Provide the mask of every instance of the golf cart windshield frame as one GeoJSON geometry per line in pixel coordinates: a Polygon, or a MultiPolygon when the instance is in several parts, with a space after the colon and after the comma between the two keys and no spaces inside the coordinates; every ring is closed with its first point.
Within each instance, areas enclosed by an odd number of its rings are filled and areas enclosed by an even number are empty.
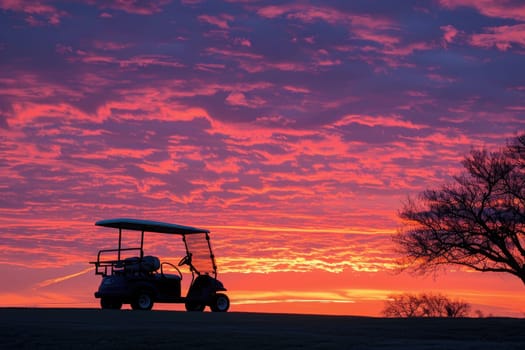
{"type": "Polygon", "coordinates": [[[118,249],[108,249],[99,251],[97,257],[97,262],[94,263],[96,267],[96,274],[105,276],[108,275],[108,269],[110,269],[110,274],[113,274],[114,268],[119,266],[123,262],[121,252],[130,251],[139,251],[140,259],[144,258],[144,253],[143,249],[144,243],[144,232],[152,232],[168,234],[175,234],[181,236],[185,246],[186,254],[190,259],[190,268],[192,273],[199,275],[203,272],[208,274],[208,271],[200,271],[191,264],[192,251],[192,247],[189,247],[186,236],[191,235],[204,234],[207,248],[211,262],[212,274],[215,279],[217,276],[217,268],[209,237],[209,230],[187,226],[162,222],[154,221],[125,218],[102,220],[95,223],[95,225],[104,227],[117,228],[119,232],[118,245],[118,249]],[[122,248],[122,230],[132,230],[141,232],[140,247],[134,248],[122,248]],[[117,252],[117,260],[101,260],[101,255],[106,253],[117,252]]]}

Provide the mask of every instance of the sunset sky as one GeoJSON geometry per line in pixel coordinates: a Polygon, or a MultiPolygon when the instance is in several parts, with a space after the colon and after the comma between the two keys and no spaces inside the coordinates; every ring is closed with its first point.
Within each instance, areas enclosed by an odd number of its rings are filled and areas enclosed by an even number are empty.
{"type": "MultiPolygon", "coordinates": [[[[66,1],[0,0],[0,306],[99,307],[93,295],[101,279],[88,262],[94,260],[99,249],[116,247],[116,231],[93,226],[95,221],[118,217],[142,218],[211,229],[221,280],[229,290],[233,311],[320,313],[379,316],[388,294],[434,292],[465,300],[485,314],[525,316],[524,284],[511,275],[484,274],[453,268],[434,276],[421,276],[398,272],[391,238],[401,224],[397,214],[407,197],[447,182],[461,170],[461,160],[472,147],[495,149],[525,130],[525,2],[518,0],[461,0],[395,1],[297,0],[269,1],[247,0],[86,0],[66,1]]],[[[182,257],[181,242],[171,236],[152,234],[146,236],[147,252],[175,263],[182,257]]],[[[182,307],[157,304],[156,309],[182,307]]]]}

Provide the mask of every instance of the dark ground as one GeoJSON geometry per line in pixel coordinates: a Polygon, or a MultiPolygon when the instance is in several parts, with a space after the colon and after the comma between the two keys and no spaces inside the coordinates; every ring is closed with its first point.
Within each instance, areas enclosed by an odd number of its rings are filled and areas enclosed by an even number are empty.
{"type": "Polygon", "coordinates": [[[520,349],[525,350],[525,319],[498,318],[476,319],[394,319],[359,317],[237,313],[191,313],[172,311],[121,311],[86,309],[31,309],[5,308],[0,310],[0,349],[248,349],[405,349],[520,349]]]}

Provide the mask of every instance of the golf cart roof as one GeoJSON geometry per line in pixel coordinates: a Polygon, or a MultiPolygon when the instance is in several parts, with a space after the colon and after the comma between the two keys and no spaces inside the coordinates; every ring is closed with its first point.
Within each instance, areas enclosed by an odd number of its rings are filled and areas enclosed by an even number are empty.
{"type": "Polygon", "coordinates": [[[207,233],[211,232],[209,230],[175,224],[146,220],[123,218],[117,218],[113,219],[110,219],[98,221],[94,225],[100,226],[123,229],[141,231],[154,232],[172,234],[186,234],[207,233]]]}

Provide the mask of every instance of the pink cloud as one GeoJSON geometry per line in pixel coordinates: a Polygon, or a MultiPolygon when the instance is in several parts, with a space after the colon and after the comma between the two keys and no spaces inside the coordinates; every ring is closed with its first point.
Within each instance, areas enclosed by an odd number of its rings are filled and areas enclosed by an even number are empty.
{"type": "Polygon", "coordinates": [[[97,49],[99,49],[107,51],[115,51],[125,49],[130,47],[134,45],[130,44],[105,41],[100,41],[98,40],[93,43],[93,47],[97,49]]]}
{"type": "Polygon", "coordinates": [[[206,167],[208,170],[218,174],[230,173],[237,174],[242,170],[241,166],[238,164],[240,163],[239,159],[230,157],[223,159],[214,159],[206,161],[206,167]]]}
{"type": "MultiPolygon", "coordinates": [[[[78,61],[90,64],[114,64],[123,68],[136,69],[139,67],[155,66],[179,68],[185,66],[176,60],[173,56],[160,54],[140,55],[133,56],[126,58],[121,58],[107,54],[101,54],[97,52],[78,50],[76,50],[73,55],[70,47],[58,46],[56,51],[62,54],[72,54],[67,58],[72,61],[78,61]]],[[[105,51],[117,51],[126,48],[127,44],[107,43],[99,42],[94,44],[94,46],[105,51]]]]}
{"type": "MultiPolygon", "coordinates": [[[[288,4],[267,6],[257,10],[257,14],[265,18],[271,19],[279,17],[284,17],[289,20],[296,20],[308,24],[318,21],[322,21],[334,25],[347,27],[352,38],[369,41],[376,45],[362,46],[360,47],[362,59],[370,64],[375,66],[406,67],[411,65],[403,58],[412,55],[415,51],[433,50],[437,46],[431,42],[403,42],[400,27],[396,22],[388,18],[361,14],[348,13],[328,6],[312,6],[304,4],[288,4]]],[[[282,60],[278,62],[263,61],[246,53],[220,51],[216,49],[210,50],[217,54],[231,56],[235,55],[239,61],[239,66],[244,70],[250,73],[256,73],[269,70],[294,71],[308,71],[341,65],[345,62],[338,57],[330,57],[328,49],[324,48],[317,51],[317,55],[311,55],[311,62],[286,61],[282,60]]],[[[355,48],[347,47],[336,47],[335,50],[347,52],[355,50],[355,48]]],[[[315,44],[315,38],[310,36],[304,39],[311,44],[315,44]]],[[[298,39],[294,36],[291,43],[297,43],[298,39]]]]}
{"type": "Polygon", "coordinates": [[[390,34],[383,32],[389,30],[396,30],[398,27],[394,22],[388,19],[376,16],[358,15],[350,13],[346,13],[337,9],[329,7],[319,7],[300,4],[295,4],[291,5],[278,5],[263,7],[256,12],[261,16],[268,18],[273,18],[285,15],[290,19],[297,19],[308,24],[315,21],[323,21],[332,24],[341,24],[349,27],[354,35],[360,39],[373,41],[387,45],[392,45],[399,42],[399,38],[390,34]]]}
{"type": "Polygon", "coordinates": [[[213,135],[217,134],[228,135],[228,143],[234,145],[239,145],[243,147],[264,144],[279,144],[282,142],[273,138],[274,134],[280,134],[293,137],[311,137],[316,134],[314,131],[304,130],[284,127],[281,123],[275,123],[275,120],[279,120],[279,117],[272,117],[273,122],[272,125],[268,125],[269,118],[262,117],[253,122],[245,123],[227,123],[211,118],[209,120],[211,125],[207,132],[213,135]],[[252,132],[255,128],[258,132],[252,132]]]}
{"type": "Polygon", "coordinates": [[[429,73],[425,76],[429,79],[437,82],[444,83],[452,83],[457,81],[459,79],[452,77],[446,76],[442,74],[434,73],[429,73]]]}
{"type": "Polygon", "coordinates": [[[181,3],[185,5],[194,5],[199,4],[205,1],[203,0],[181,0],[181,3]]]}
{"type": "Polygon", "coordinates": [[[393,47],[382,50],[384,54],[396,56],[407,56],[411,54],[416,51],[421,51],[433,49],[435,46],[434,44],[425,42],[414,42],[409,44],[393,46],[393,47]]]}
{"type": "Polygon", "coordinates": [[[178,68],[185,66],[169,55],[137,55],[139,56],[134,56],[128,59],[120,60],[119,63],[120,67],[137,66],[143,67],[148,66],[157,66],[178,68]]]}
{"type": "Polygon", "coordinates": [[[287,85],[282,88],[284,89],[291,92],[297,93],[301,93],[305,94],[310,93],[310,90],[307,88],[294,86],[288,85],[287,85]]]}
{"type": "Polygon", "coordinates": [[[388,117],[380,116],[353,115],[347,115],[340,120],[335,123],[334,126],[339,126],[351,124],[358,124],[373,127],[379,126],[384,127],[398,127],[418,130],[429,127],[424,125],[419,124],[415,124],[411,121],[405,120],[398,116],[392,116],[388,117]]]}
{"type": "MultiPolygon", "coordinates": [[[[516,24],[497,27],[491,27],[485,28],[485,32],[471,35],[467,42],[474,46],[489,48],[494,47],[501,51],[505,51],[509,49],[514,45],[525,46],[525,24],[516,24]]],[[[522,21],[525,20],[525,4],[521,4],[516,2],[489,0],[461,0],[457,1],[445,0],[440,0],[442,5],[449,8],[455,8],[461,6],[466,6],[475,8],[482,14],[493,17],[510,18],[522,21]]],[[[444,32],[443,42],[445,46],[457,38],[459,34],[465,35],[459,32],[455,27],[450,25],[440,27],[444,32]]]]}
{"type": "Polygon", "coordinates": [[[274,62],[266,61],[263,55],[253,53],[244,51],[238,51],[226,49],[212,48],[205,49],[209,55],[214,55],[221,56],[232,59],[238,62],[239,67],[243,70],[250,73],[255,73],[270,70],[293,71],[306,71],[311,67],[306,63],[291,61],[280,61],[274,62]]]}
{"type": "Polygon", "coordinates": [[[504,26],[487,28],[483,34],[476,34],[472,35],[470,42],[472,45],[482,47],[489,48],[494,46],[501,51],[505,51],[509,49],[514,45],[525,47],[525,24],[517,24],[519,25],[508,26],[504,26]]]}
{"type": "Polygon", "coordinates": [[[86,0],[91,4],[95,5],[102,9],[111,9],[123,11],[129,13],[143,15],[150,15],[161,12],[163,11],[163,7],[171,3],[173,0],[150,0],[146,1],[126,0],[86,0]]]}
{"type": "Polygon", "coordinates": [[[327,59],[320,59],[316,64],[322,67],[324,66],[325,67],[338,65],[342,64],[342,61],[338,59],[333,60],[327,59]]]}
{"type": "Polygon", "coordinates": [[[161,100],[164,98],[168,98],[168,96],[159,97],[156,90],[146,90],[142,91],[129,91],[127,97],[117,101],[112,101],[105,104],[97,110],[97,115],[100,120],[108,119],[112,117],[116,117],[131,120],[141,120],[150,119],[172,121],[190,121],[201,118],[209,119],[207,110],[197,107],[188,107],[180,106],[161,100]],[[156,99],[160,99],[159,104],[148,106],[141,101],[152,101],[156,99]],[[143,112],[139,115],[133,112],[138,110],[143,112]]]}
{"type": "Polygon", "coordinates": [[[73,49],[71,46],[62,44],[56,44],[56,52],[62,55],[71,54],[73,53],[73,49]]]}
{"type": "Polygon", "coordinates": [[[314,44],[315,42],[315,37],[311,36],[312,37],[306,37],[305,36],[304,41],[310,44],[314,44]]]}
{"type": "Polygon", "coordinates": [[[212,47],[205,50],[211,54],[215,54],[229,57],[242,58],[257,60],[261,60],[264,58],[261,55],[248,52],[243,52],[225,49],[214,48],[212,47]]]}
{"type": "Polygon", "coordinates": [[[9,119],[9,123],[13,125],[18,126],[29,123],[31,121],[40,118],[64,118],[80,120],[92,120],[96,119],[92,115],[88,114],[69,104],[65,103],[47,104],[26,102],[28,103],[13,103],[13,117],[9,119]]]}
{"type": "MultiPolygon", "coordinates": [[[[408,67],[412,65],[404,58],[418,51],[432,50],[436,47],[435,43],[425,41],[405,43],[402,39],[401,26],[390,18],[345,12],[328,6],[312,6],[304,4],[289,4],[287,5],[276,5],[264,7],[258,10],[259,15],[266,18],[286,17],[288,19],[295,19],[307,24],[317,21],[322,21],[332,25],[347,26],[352,38],[368,41],[374,43],[368,46],[361,45],[359,50],[363,52],[359,54],[361,59],[370,64],[378,67],[378,72],[384,70],[384,65],[391,67],[408,67]]],[[[338,59],[324,58],[318,60],[311,67],[335,66],[343,63],[338,59]]],[[[352,46],[336,47],[337,50],[346,52],[356,50],[352,46]]],[[[258,65],[256,69],[248,65],[246,69],[250,72],[255,72],[264,69],[258,65]]],[[[301,69],[301,67],[290,67],[282,66],[277,68],[281,70],[301,69]]],[[[307,38],[310,42],[313,43],[313,38],[307,38]]],[[[446,37],[451,39],[451,33],[446,37]]],[[[312,69],[306,67],[302,69],[312,69]]]]}
{"type": "Polygon", "coordinates": [[[357,28],[353,30],[354,35],[355,33],[356,38],[369,41],[375,42],[383,45],[390,46],[390,47],[399,43],[400,39],[396,36],[379,32],[374,29],[364,28],[357,28]]]}
{"type": "Polygon", "coordinates": [[[224,14],[217,16],[206,15],[202,15],[198,16],[198,19],[202,22],[203,22],[214,25],[222,29],[229,29],[229,25],[228,22],[234,21],[234,17],[230,15],[224,14]]]}
{"type": "Polygon", "coordinates": [[[444,33],[443,36],[444,45],[446,46],[447,43],[451,43],[458,34],[458,30],[453,26],[451,25],[447,25],[445,26],[441,26],[440,29],[442,29],[444,33]]]}
{"type": "Polygon", "coordinates": [[[250,40],[245,38],[236,38],[234,41],[234,43],[241,46],[250,47],[252,46],[252,44],[250,40]]]}
{"type": "Polygon", "coordinates": [[[474,8],[484,15],[492,17],[507,18],[515,19],[521,21],[525,20],[525,4],[521,1],[512,1],[490,0],[439,0],[440,4],[445,7],[453,9],[462,6],[474,8]]]}
{"type": "Polygon", "coordinates": [[[255,123],[258,125],[272,125],[281,127],[284,126],[288,126],[292,125],[296,123],[296,121],[280,116],[264,116],[260,117],[257,117],[255,123]]]}
{"type": "Polygon", "coordinates": [[[24,13],[28,15],[25,20],[31,26],[39,26],[47,24],[56,25],[60,24],[61,18],[67,16],[67,12],[60,10],[53,6],[45,4],[40,1],[28,0],[21,1],[17,0],[0,0],[0,9],[11,11],[24,13]]]}
{"type": "Polygon", "coordinates": [[[294,7],[295,6],[287,5],[283,5],[279,6],[277,5],[274,5],[270,6],[266,6],[261,8],[257,10],[257,12],[260,16],[268,18],[274,18],[280,16],[293,9],[294,7]]]}
{"type": "MultiPolygon", "coordinates": [[[[11,127],[19,127],[34,123],[40,119],[51,118],[58,120],[83,120],[98,123],[111,118],[121,118],[129,120],[142,120],[146,119],[190,121],[199,118],[209,118],[207,111],[201,108],[179,105],[171,101],[178,93],[179,97],[212,94],[216,92],[218,88],[206,84],[205,89],[181,89],[183,82],[179,83],[175,81],[170,82],[169,86],[157,86],[153,88],[115,89],[114,93],[119,97],[114,101],[109,101],[98,107],[95,113],[88,113],[67,102],[49,103],[33,102],[34,97],[54,99],[57,95],[61,97],[61,101],[68,100],[76,101],[85,94],[95,89],[107,86],[108,81],[100,76],[88,73],[81,76],[85,84],[85,89],[70,88],[41,82],[36,76],[19,74],[17,79],[6,79],[0,80],[0,93],[6,96],[11,96],[16,99],[12,104],[12,111],[9,115],[8,122],[11,127]],[[153,104],[143,102],[145,101],[157,101],[153,104]],[[141,111],[138,115],[135,111],[141,111]]],[[[240,88],[248,90],[256,88],[257,84],[252,86],[246,85],[240,88]]],[[[252,98],[249,103],[262,103],[256,98],[252,98]]]]}
{"type": "Polygon", "coordinates": [[[308,65],[296,62],[288,62],[284,61],[282,62],[278,62],[272,63],[268,62],[266,65],[266,68],[275,69],[283,71],[289,71],[296,72],[305,71],[309,70],[309,69],[308,65]]]}
{"type": "Polygon", "coordinates": [[[324,21],[328,23],[334,23],[339,22],[345,20],[345,14],[338,10],[327,7],[302,6],[298,6],[296,10],[290,12],[286,17],[293,19],[298,19],[306,23],[310,23],[316,21],[324,21]]]}
{"type": "Polygon", "coordinates": [[[330,53],[326,50],[325,49],[321,49],[316,52],[313,56],[314,61],[316,66],[322,67],[337,66],[343,63],[340,59],[330,57],[330,53]]]}
{"type": "Polygon", "coordinates": [[[394,21],[388,18],[378,16],[368,15],[350,15],[351,24],[361,27],[383,29],[390,29],[394,30],[399,29],[399,25],[394,21]]]}
{"type": "Polygon", "coordinates": [[[228,96],[225,101],[227,103],[231,105],[240,106],[249,106],[249,105],[244,94],[240,92],[233,92],[228,95],[228,96]]]}
{"type": "Polygon", "coordinates": [[[213,72],[214,71],[223,70],[227,67],[226,66],[225,64],[215,63],[196,63],[195,65],[195,69],[203,71],[213,72]]]}
{"type": "Polygon", "coordinates": [[[506,107],[506,109],[514,111],[518,111],[522,112],[525,111],[525,106],[510,106],[506,107]]]}
{"type": "Polygon", "coordinates": [[[290,61],[271,62],[259,61],[261,62],[253,61],[240,61],[240,68],[250,73],[254,73],[263,72],[269,70],[275,70],[291,72],[302,72],[310,70],[316,67],[311,65],[313,64],[290,61]]]}
{"type": "MultiPolygon", "coordinates": [[[[418,136],[413,138],[409,138],[420,143],[423,147],[425,143],[434,144],[438,144],[444,146],[450,147],[461,146],[467,148],[477,144],[478,142],[472,139],[467,136],[458,133],[450,134],[445,133],[446,130],[440,130],[426,136],[418,136]]],[[[461,159],[462,155],[457,153],[456,152],[455,156],[457,160],[461,159]]],[[[458,164],[455,166],[458,172],[461,166],[458,164]]],[[[449,151],[443,150],[444,154],[449,151]]],[[[455,172],[451,172],[452,175],[455,172]]],[[[453,154],[452,152],[448,154],[453,154]]]]}

